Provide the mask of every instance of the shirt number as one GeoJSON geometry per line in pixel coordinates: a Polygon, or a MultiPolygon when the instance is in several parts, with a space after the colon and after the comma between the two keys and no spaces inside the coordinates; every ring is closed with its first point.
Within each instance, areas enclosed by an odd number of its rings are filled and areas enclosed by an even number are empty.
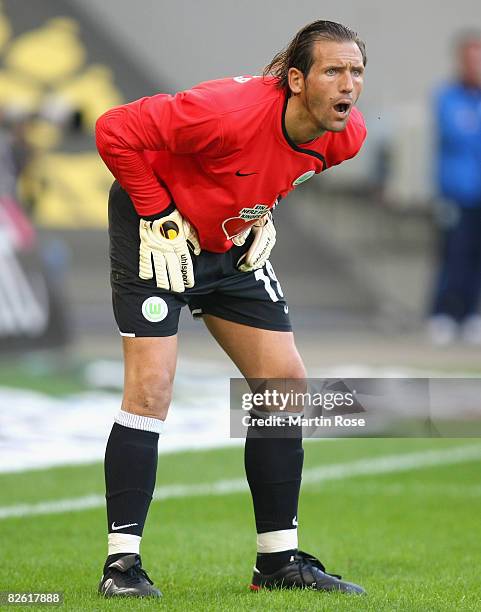
{"type": "Polygon", "coordinates": [[[264,285],[266,291],[273,302],[277,302],[280,298],[284,297],[284,295],[280,284],[275,274],[274,270],[270,261],[266,261],[265,268],[267,272],[267,276],[262,268],[255,271],[255,276],[256,280],[262,281],[264,285]],[[274,287],[272,286],[271,281],[274,283],[274,287]]]}

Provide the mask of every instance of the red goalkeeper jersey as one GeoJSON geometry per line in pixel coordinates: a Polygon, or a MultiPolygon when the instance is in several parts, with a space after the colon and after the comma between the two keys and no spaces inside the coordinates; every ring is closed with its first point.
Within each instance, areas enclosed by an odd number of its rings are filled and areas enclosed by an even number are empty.
{"type": "Polygon", "coordinates": [[[362,114],[356,108],[352,109],[346,128],[341,132],[327,132],[307,144],[297,145],[288,137],[284,120],[287,103],[286,92],[277,88],[275,78],[242,76],[206,82],[174,96],[163,94],[148,97],[111,109],[99,118],[96,129],[97,145],[101,157],[122,186],[129,194],[139,215],[148,216],[161,212],[173,201],[181,213],[197,229],[202,249],[215,252],[226,252],[232,245],[231,238],[245,230],[297,186],[314,175],[356,155],[367,134],[362,114]]]}

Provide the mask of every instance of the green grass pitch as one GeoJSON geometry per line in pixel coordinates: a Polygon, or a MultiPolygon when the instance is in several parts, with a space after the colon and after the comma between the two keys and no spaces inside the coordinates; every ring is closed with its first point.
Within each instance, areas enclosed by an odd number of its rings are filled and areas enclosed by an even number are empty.
{"type": "MultiPolygon", "coordinates": [[[[299,517],[300,548],[320,557],[328,570],[364,585],[369,595],[362,598],[307,591],[252,592],[248,590],[255,553],[255,536],[250,497],[247,492],[189,496],[153,502],[141,549],[144,566],[165,595],[162,601],[104,600],[95,594],[106,549],[106,520],[103,508],[0,519],[0,591],[64,591],[65,602],[60,609],[85,611],[104,610],[238,610],[421,611],[481,610],[480,568],[481,514],[481,491],[479,459],[390,473],[361,475],[308,484],[302,490],[299,517]]],[[[0,475],[0,507],[80,497],[91,494],[103,494],[103,476],[101,464],[0,475]]],[[[353,440],[306,443],[305,469],[395,454],[440,450],[481,443],[475,440],[390,440],[353,440]]],[[[158,485],[211,483],[223,479],[243,478],[242,449],[235,448],[167,455],[159,458],[158,485]]]]}

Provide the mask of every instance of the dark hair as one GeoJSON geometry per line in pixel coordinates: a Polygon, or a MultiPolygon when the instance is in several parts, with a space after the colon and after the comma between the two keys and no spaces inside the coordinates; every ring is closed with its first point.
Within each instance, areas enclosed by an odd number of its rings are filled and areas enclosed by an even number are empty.
{"type": "Polygon", "coordinates": [[[352,41],[357,44],[361,52],[364,66],[367,62],[365,44],[359,37],[357,33],[344,25],[332,21],[318,20],[307,25],[300,30],[285,49],[276,54],[269,64],[264,68],[263,75],[267,76],[271,75],[279,79],[278,87],[288,89],[288,72],[291,67],[299,69],[306,78],[314,62],[313,51],[314,43],[321,40],[325,40],[339,42],[352,41]]]}
{"type": "Polygon", "coordinates": [[[458,52],[463,50],[467,46],[473,43],[479,44],[481,41],[481,30],[475,29],[464,29],[457,33],[454,38],[454,45],[453,45],[458,52]]]}

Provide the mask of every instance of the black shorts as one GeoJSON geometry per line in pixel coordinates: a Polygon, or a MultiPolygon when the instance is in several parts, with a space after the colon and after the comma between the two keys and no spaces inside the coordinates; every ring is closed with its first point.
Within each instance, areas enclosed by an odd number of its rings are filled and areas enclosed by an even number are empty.
{"type": "Polygon", "coordinates": [[[249,243],[220,254],[204,251],[198,256],[192,256],[194,266],[195,286],[181,294],[158,289],[154,280],[143,280],[138,277],[139,254],[139,217],[128,195],[115,181],[109,194],[109,228],[112,296],[114,315],[122,336],[147,337],[169,336],[177,334],[180,309],[187,304],[194,317],[210,314],[227,320],[262,329],[280,331],[291,331],[287,304],[271,264],[267,262],[263,268],[249,273],[240,272],[236,267],[238,260],[249,247],[249,243]]]}

